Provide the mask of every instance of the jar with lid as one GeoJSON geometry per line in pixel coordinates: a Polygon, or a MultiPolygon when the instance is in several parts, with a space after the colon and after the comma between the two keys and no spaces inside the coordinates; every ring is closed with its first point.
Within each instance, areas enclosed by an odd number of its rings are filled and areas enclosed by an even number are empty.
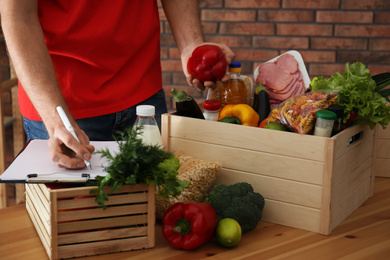
{"type": "Polygon", "coordinates": [[[334,112],[327,110],[320,110],[316,112],[316,116],[317,118],[314,133],[314,135],[318,136],[327,137],[331,137],[332,132],[334,123],[335,119],[336,121],[337,116],[334,112]]]}
{"type": "Polygon", "coordinates": [[[154,115],[155,117],[155,107],[151,105],[140,105],[135,108],[137,109],[136,110],[137,118],[135,122],[134,127],[142,127],[140,136],[144,144],[151,145],[157,145],[162,147],[162,140],[160,132],[156,121],[154,115]]]}
{"type": "Polygon", "coordinates": [[[214,121],[218,121],[220,109],[221,109],[221,104],[218,100],[214,99],[208,99],[204,101],[203,106],[204,109],[203,114],[205,119],[208,120],[214,121]]]}
{"type": "Polygon", "coordinates": [[[229,73],[230,79],[221,87],[220,92],[221,105],[222,107],[229,104],[247,104],[247,89],[244,83],[241,78],[241,62],[232,62],[229,66],[229,73]]]}

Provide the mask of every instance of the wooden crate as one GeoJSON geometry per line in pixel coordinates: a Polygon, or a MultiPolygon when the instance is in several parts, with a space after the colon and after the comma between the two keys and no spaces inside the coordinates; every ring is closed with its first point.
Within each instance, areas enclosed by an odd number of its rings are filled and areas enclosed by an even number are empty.
{"type": "MultiPolygon", "coordinates": [[[[108,207],[105,211],[96,204],[94,195],[89,194],[90,190],[97,187],[83,187],[59,189],[49,189],[43,184],[26,184],[26,208],[50,259],[60,259],[103,254],[154,247],[155,243],[155,185],[124,185],[120,190],[109,196],[108,207]]],[[[107,188],[106,192],[111,191],[107,188]]]]}
{"type": "Polygon", "coordinates": [[[216,184],[230,184],[243,181],[251,183],[255,191],[260,193],[266,198],[266,203],[263,213],[263,220],[265,221],[324,234],[328,234],[367,199],[373,194],[373,185],[374,181],[373,168],[374,132],[367,127],[355,126],[348,129],[331,138],[327,138],[231,124],[210,121],[177,116],[172,114],[163,114],[162,119],[162,133],[164,146],[170,152],[179,151],[203,159],[221,161],[223,167],[217,179],[216,184]]]}
{"type": "Polygon", "coordinates": [[[385,130],[381,127],[378,127],[376,133],[377,134],[376,139],[376,146],[375,171],[375,175],[381,177],[390,177],[390,124],[385,130]]]}

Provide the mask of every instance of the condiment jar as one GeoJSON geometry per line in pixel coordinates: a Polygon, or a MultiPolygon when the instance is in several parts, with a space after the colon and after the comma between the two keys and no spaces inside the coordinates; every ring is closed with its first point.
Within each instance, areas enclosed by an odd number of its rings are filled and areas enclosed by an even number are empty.
{"type": "Polygon", "coordinates": [[[327,137],[331,137],[332,132],[334,123],[335,119],[336,121],[337,116],[334,112],[326,110],[320,110],[316,112],[316,116],[317,118],[314,133],[314,135],[318,136],[327,137]]]}
{"type": "Polygon", "coordinates": [[[156,121],[154,115],[155,117],[155,107],[151,105],[140,105],[135,108],[137,109],[136,110],[137,118],[135,122],[134,127],[138,126],[142,126],[142,132],[140,136],[144,144],[149,145],[158,145],[162,147],[162,140],[160,132],[156,121]]]}
{"type": "Polygon", "coordinates": [[[203,104],[204,111],[203,113],[204,117],[206,120],[217,121],[219,117],[219,113],[221,108],[221,104],[218,100],[212,99],[207,99],[209,100],[205,100],[203,104]]]}

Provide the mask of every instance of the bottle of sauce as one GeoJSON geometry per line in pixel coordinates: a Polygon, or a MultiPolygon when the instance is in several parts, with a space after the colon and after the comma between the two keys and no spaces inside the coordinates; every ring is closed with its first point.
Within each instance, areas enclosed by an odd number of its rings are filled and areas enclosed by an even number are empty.
{"type": "Polygon", "coordinates": [[[218,121],[220,109],[221,109],[221,105],[219,101],[215,99],[208,99],[204,101],[203,107],[204,109],[203,114],[205,119],[208,120],[214,121],[218,121]]]}
{"type": "Polygon", "coordinates": [[[337,116],[334,112],[327,110],[320,110],[316,112],[316,118],[317,116],[316,123],[314,133],[314,135],[318,136],[327,137],[331,137],[332,132],[334,123],[335,119],[336,121],[337,116]]]}
{"type": "Polygon", "coordinates": [[[223,107],[229,104],[247,104],[247,89],[244,83],[241,78],[241,62],[232,62],[229,66],[229,73],[230,79],[221,87],[220,92],[221,106],[223,107]]]}
{"type": "Polygon", "coordinates": [[[141,136],[140,136],[144,144],[151,145],[157,145],[162,147],[162,140],[160,132],[156,121],[154,115],[155,117],[155,107],[151,105],[140,105],[136,107],[136,110],[137,118],[135,122],[134,127],[138,126],[142,126],[142,130],[141,136]]]}

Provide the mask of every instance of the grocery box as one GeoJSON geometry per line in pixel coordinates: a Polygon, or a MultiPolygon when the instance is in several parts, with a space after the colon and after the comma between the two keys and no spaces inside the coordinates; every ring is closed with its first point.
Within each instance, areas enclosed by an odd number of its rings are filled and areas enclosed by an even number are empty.
{"type": "Polygon", "coordinates": [[[374,172],[373,156],[374,146],[374,132],[367,127],[357,126],[349,128],[330,138],[321,137],[225,123],[183,117],[172,114],[163,114],[162,119],[162,134],[164,147],[170,152],[179,151],[198,158],[218,161],[222,162],[222,169],[216,180],[216,184],[229,184],[245,181],[252,184],[255,191],[260,193],[266,198],[266,203],[263,213],[263,221],[284,225],[328,235],[339,224],[373,194],[374,172]]]}
{"type": "MultiPolygon", "coordinates": [[[[155,185],[125,185],[119,190],[109,196],[107,209],[103,210],[95,201],[95,196],[90,194],[90,190],[97,187],[89,186],[59,189],[48,189],[45,184],[26,184],[26,208],[48,255],[50,259],[60,259],[103,254],[154,247],[155,243],[155,185]]],[[[105,192],[110,192],[109,187],[105,192]]]]}
{"type": "Polygon", "coordinates": [[[381,177],[390,177],[390,168],[389,170],[390,162],[390,126],[389,126],[385,129],[381,128],[383,127],[378,127],[377,130],[376,135],[377,133],[376,140],[376,148],[375,169],[375,175],[381,177]]]}

